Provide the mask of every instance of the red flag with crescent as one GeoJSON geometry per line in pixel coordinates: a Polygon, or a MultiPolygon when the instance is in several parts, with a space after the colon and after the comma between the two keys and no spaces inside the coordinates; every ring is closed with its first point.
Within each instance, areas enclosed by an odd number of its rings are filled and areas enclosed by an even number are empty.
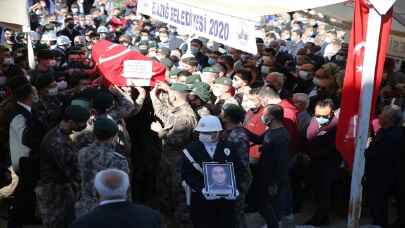
{"type": "Polygon", "coordinates": [[[389,37],[391,29],[392,17],[392,9],[382,17],[382,21],[380,29],[380,33],[376,66],[363,66],[365,49],[367,40],[367,31],[369,12],[369,6],[366,0],[355,0],[355,5],[350,42],[344,81],[343,86],[338,127],[337,132],[336,145],[343,158],[351,169],[353,165],[356,144],[358,121],[359,112],[360,112],[362,84],[362,75],[364,67],[375,67],[374,84],[372,101],[371,118],[373,115],[382,79],[385,57],[389,42],[389,37]]]}
{"type": "Polygon", "coordinates": [[[96,64],[99,71],[104,78],[109,84],[113,84],[119,86],[153,86],[160,81],[165,81],[166,67],[163,65],[145,56],[122,45],[105,40],[101,40],[94,44],[92,50],[92,58],[96,64]]]}

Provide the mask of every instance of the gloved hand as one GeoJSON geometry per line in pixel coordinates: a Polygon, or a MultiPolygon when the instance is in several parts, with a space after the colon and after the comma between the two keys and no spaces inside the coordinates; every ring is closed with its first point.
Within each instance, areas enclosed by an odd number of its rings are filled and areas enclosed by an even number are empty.
{"type": "Polygon", "coordinates": [[[204,189],[206,188],[203,188],[202,192],[203,196],[207,199],[205,200],[216,200],[220,199],[220,197],[212,194],[210,194],[204,189]]]}
{"type": "Polygon", "coordinates": [[[234,195],[230,195],[225,197],[226,200],[236,200],[240,194],[238,190],[236,188],[236,191],[234,195]]]}

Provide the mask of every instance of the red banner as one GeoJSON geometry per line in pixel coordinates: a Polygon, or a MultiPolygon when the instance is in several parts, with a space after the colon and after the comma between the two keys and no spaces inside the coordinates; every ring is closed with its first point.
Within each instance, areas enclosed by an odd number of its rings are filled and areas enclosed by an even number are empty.
{"type": "MultiPolygon", "coordinates": [[[[352,169],[355,151],[357,134],[356,134],[360,104],[362,84],[361,83],[363,67],[365,45],[367,40],[367,36],[366,38],[369,7],[366,0],[355,0],[355,5],[349,50],[344,81],[341,102],[341,107],[337,132],[336,144],[339,151],[346,162],[352,169]]],[[[383,72],[384,63],[391,29],[392,17],[392,8],[387,14],[382,17],[382,25],[380,29],[380,34],[378,54],[376,65],[374,84],[372,110],[371,117],[373,117],[377,98],[379,93],[383,72]]]]}
{"type": "Polygon", "coordinates": [[[104,78],[110,83],[119,86],[154,86],[157,82],[165,80],[166,67],[163,65],[135,51],[130,50],[124,46],[110,42],[105,40],[101,40],[94,44],[92,50],[92,57],[97,66],[98,69],[104,78]],[[148,65],[150,65],[150,70],[146,69],[148,65]]]}

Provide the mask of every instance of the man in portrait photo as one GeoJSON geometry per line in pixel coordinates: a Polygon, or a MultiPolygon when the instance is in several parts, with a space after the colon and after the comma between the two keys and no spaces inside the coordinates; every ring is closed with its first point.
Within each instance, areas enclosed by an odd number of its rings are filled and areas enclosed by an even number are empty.
{"type": "Polygon", "coordinates": [[[233,189],[233,187],[231,183],[230,170],[226,169],[229,167],[221,166],[217,165],[212,167],[210,173],[210,177],[211,181],[210,182],[209,189],[214,192],[217,192],[221,194],[227,194],[232,193],[233,189]]]}

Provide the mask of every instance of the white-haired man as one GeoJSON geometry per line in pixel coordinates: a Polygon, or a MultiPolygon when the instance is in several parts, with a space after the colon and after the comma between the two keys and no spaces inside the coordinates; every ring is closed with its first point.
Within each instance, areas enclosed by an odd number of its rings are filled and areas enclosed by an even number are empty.
{"type": "Polygon", "coordinates": [[[143,206],[132,204],[127,200],[127,193],[129,186],[129,177],[125,172],[117,169],[107,169],[97,173],[94,181],[94,185],[98,194],[100,201],[99,206],[87,214],[77,219],[71,228],[80,228],[91,227],[104,228],[111,227],[142,228],[161,228],[161,219],[159,213],[149,208],[143,206]]]}

